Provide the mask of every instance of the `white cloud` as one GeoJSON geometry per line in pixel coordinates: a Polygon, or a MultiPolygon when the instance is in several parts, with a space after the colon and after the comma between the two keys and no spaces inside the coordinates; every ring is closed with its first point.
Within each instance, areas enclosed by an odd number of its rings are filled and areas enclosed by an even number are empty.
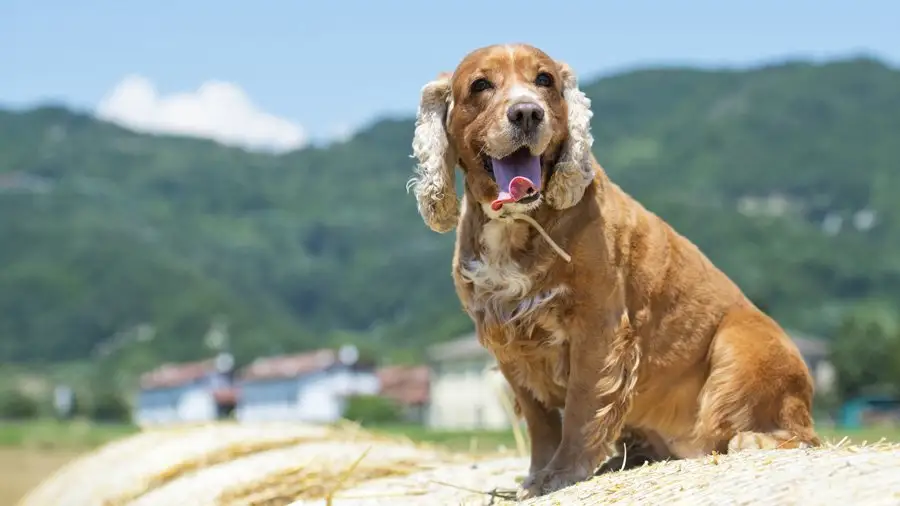
{"type": "Polygon", "coordinates": [[[240,87],[232,83],[219,81],[208,81],[192,92],[183,92],[166,95],[159,94],[150,80],[138,75],[130,75],[121,80],[101,101],[95,112],[98,117],[137,131],[185,135],[212,139],[223,144],[253,150],[284,152],[303,147],[307,142],[307,135],[303,128],[287,120],[260,110],[240,87]]]}

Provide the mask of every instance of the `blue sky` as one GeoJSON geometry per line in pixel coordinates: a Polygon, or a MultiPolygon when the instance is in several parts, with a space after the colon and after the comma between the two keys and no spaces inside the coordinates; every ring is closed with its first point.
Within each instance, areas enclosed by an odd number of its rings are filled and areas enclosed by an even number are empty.
{"type": "Polygon", "coordinates": [[[743,65],[795,56],[819,59],[865,53],[900,63],[900,1],[828,0],[727,0],[532,1],[460,0],[448,2],[373,0],[290,1],[174,0],[0,0],[0,106],[21,107],[47,101],[64,102],[80,109],[95,110],[105,99],[110,116],[140,118],[151,113],[159,129],[172,122],[200,130],[231,121],[230,135],[240,137],[242,125],[254,123],[256,137],[281,135],[282,143],[298,143],[300,138],[327,139],[383,115],[413,114],[421,85],[442,70],[450,70],[470,49],[496,42],[527,41],[572,64],[583,78],[654,64],[743,65]],[[201,85],[208,82],[203,106],[190,102],[201,85]],[[186,109],[196,116],[215,109],[210,118],[180,119],[186,109]],[[180,99],[163,102],[161,98],[180,92],[180,99]],[[122,107],[142,110],[121,112],[122,107]]]}

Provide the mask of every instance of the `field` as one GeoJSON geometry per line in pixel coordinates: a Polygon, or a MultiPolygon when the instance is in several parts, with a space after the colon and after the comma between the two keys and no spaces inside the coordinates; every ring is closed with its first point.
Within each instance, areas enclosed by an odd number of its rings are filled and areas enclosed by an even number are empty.
{"type": "MultiPolygon", "coordinates": [[[[133,432],[133,427],[122,425],[99,425],[82,422],[63,423],[52,421],[40,421],[25,423],[0,423],[0,506],[11,506],[29,490],[47,476],[77,456],[102,444],[133,432]]],[[[512,431],[432,431],[420,426],[393,425],[374,427],[370,429],[387,434],[401,435],[418,442],[426,442],[447,447],[460,452],[480,452],[493,451],[500,447],[511,449],[517,447],[512,431]]],[[[835,441],[848,437],[855,442],[869,441],[874,442],[883,438],[900,442],[900,428],[888,429],[873,429],[857,431],[845,431],[820,429],[820,433],[827,439],[835,441]]]]}
{"type": "Polygon", "coordinates": [[[130,433],[135,429],[125,425],[100,425],[83,422],[62,423],[53,421],[35,421],[10,423],[0,422],[0,506],[11,506],[28,491],[48,475],[82,453],[110,441],[130,433]]]}

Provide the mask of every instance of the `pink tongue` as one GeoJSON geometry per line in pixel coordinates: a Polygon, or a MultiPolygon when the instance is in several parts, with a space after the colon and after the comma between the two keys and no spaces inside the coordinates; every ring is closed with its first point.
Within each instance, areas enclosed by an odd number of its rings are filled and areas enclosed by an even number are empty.
{"type": "Polygon", "coordinates": [[[541,189],[541,166],[539,157],[531,155],[526,147],[502,159],[492,159],[492,163],[495,179],[500,189],[498,196],[491,204],[491,208],[496,211],[502,208],[504,204],[518,201],[524,198],[538,193],[541,189]]]}

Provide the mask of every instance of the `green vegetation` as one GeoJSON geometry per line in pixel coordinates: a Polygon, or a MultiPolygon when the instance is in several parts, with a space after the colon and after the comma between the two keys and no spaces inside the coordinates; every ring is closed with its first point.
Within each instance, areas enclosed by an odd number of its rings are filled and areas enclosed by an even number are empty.
{"type": "Polygon", "coordinates": [[[376,424],[366,427],[374,432],[406,438],[414,442],[431,444],[461,452],[494,452],[499,449],[516,450],[516,445],[513,430],[436,430],[420,425],[402,424],[376,424]]]}
{"type": "Polygon", "coordinates": [[[94,423],[84,420],[67,421],[63,422],[50,419],[39,419],[26,422],[18,422],[0,421],[0,447],[19,447],[74,451],[88,450],[109,442],[134,433],[138,428],[128,424],[118,423],[106,424],[94,423]]]}
{"type": "Polygon", "coordinates": [[[395,423],[401,420],[403,415],[401,408],[392,400],[378,395],[356,395],[349,398],[343,414],[344,419],[362,424],[380,424],[395,423]]]}
{"type": "Polygon", "coordinates": [[[26,420],[36,418],[40,413],[40,408],[39,401],[20,389],[16,388],[6,388],[0,392],[0,417],[10,420],[26,420]]]}
{"type": "MultiPolygon", "coordinates": [[[[453,236],[432,233],[424,226],[403,186],[411,174],[411,118],[377,121],[346,142],[275,156],[250,153],[201,140],[136,134],[56,106],[18,112],[0,111],[0,314],[0,363],[78,363],[102,382],[117,369],[140,371],[161,361],[197,358],[208,353],[201,339],[215,318],[227,317],[233,349],[241,362],[256,356],[351,341],[384,357],[394,354],[409,360],[425,346],[469,330],[470,322],[459,308],[448,273],[453,236]],[[138,332],[147,323],[155,333],[138,332]]],[[[593,101],[596,154],[613,179],[695,242],[757,301],[785,325],[830,336],[860,300],[875,300],[896,308],[900,302],[900,205],[894,195],[899,191],[900,72],[874,60],[859,58],[821,64],[794,62],[741,71],[706,71],[675,68],[632,72],[587,83],[584,88],[593,101]]]]}
{"type": "Polygon", "coordinates": [[[900,396],[900,322],[895,307],[890,307],[880,303],[862,305],[847,317],[836,333],[832,344],[831,359],[838,374],[838,391],[834,393],[840,400],[862,395],[878,394],[892,396],[900,396]]]}

